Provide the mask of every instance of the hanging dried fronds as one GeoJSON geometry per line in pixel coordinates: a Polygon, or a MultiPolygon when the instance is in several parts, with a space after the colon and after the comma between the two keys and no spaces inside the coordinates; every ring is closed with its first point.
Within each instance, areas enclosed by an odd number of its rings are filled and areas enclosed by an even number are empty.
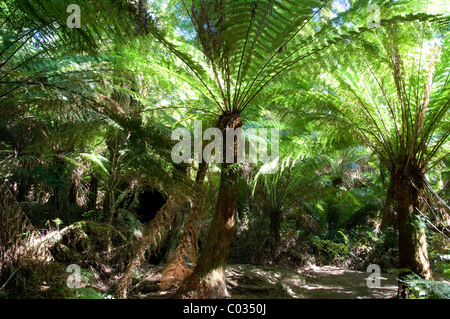
{"type": "Polygon", "coordinates": [[[166,266],[161,275],[160,288],[162,290],[167,290],[178,287],[192,272],[192,271],[197,259],[198,246],[198,242],[201,226],[201,219],[203,210],[204,194],[198,194],[199,198],[198,203],[194,203],[190,214],[183,229],[183,236],[179,244],[173,254],[170,256],[168,265],[166,266]]]}
{"type": "Polygon", "coordinates": [[[4,282],[8,280],[29,260],[34,260],[49,261],[53,259],[45,245],[37,244],[40,236],[39,232],[35,229],[26,215],[5,183],[0,184],[0,278],[0,282],[4,282]]]}
{"type": "Polygon", "coordinates": [[[145,252],[147,251],[154,252],[158,250],[165,239],[172,226],[177,210],[181,208],[183,200],[177,197],[171,196],[165,205],[160,209],[155,217],[146,228],[141,241],[135,246],[133,256],[127,267],[125,272],[118,285],[117,292],[119,298],[127,298],[127,291],[132,282],[132,279],[136,271],[140,266],[145,257],[145,252]]]}
{"type": "Polygon", "coordinates": [[[179,244],[174,252],[169,258],[168,264],[163,271],[161,275],[160,288],[162,290],[167,290],[177,287],[191,274],[197,260],[198,243],[201,227],[201,221],[205,199],[205,193],[202,187],[204,178],[208,167],[207,163],[204,162],[200,164],[196,180],[197,188],[192,207],[191,212],[187,220],[183,229],[183,236],[179,244]]]}

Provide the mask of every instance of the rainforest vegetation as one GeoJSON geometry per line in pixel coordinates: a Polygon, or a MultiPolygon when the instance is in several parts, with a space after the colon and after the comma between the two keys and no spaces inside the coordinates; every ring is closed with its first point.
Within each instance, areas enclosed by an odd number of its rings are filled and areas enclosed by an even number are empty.
{"type": "Polygon", "coordinates": [[[29,298],[64,299],[93,298],[165,299],[174,298],[450,298],[450,115],[450,7],[446,0],[25,0],[5,0],[0,3],[0,297],[7,299],[29,298]],[[256,148],[258,156],[239,158],[239,152],[252,153],[256,148]],[[201,160],[200,154],[211,154],[214,161],[201,160]],[[245,131],[245,139],[236,136],[227,133],[245,131]]]}

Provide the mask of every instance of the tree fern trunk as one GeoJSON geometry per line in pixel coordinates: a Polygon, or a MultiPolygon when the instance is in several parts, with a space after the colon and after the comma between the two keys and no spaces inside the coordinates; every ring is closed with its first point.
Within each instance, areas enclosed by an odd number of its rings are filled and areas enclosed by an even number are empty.
{"type": "Polygon", "coordinates": [[[53,203],[54,217],[57,218],[61,218],[65,219],[66,217],[68,205],[68,189],[66,177],[64,173],[65,167],[65,163],[63,159],[59,157],[55,157],[54,162],[56,179],[57,179],[53,189],[53,195],[52,199],[53,203]]]}
{"type": "MultiPolygon", "coordinates": [[[[397,206],[399,238],[398,246],[399,252],[399,269],[408,269],[423,278],[428,280],[433,279],[432,273],[428,257],[425,229],[419,225],[418,219],[419,211],[424,212],[424,192],[423,177],[411,174],[408,176],[393,176],[392,178],[395,195],[395,199],[397,206]],[[415,186],[411,182],[411,178],[415,178],[415,186]]],[[[401,298],[407,298],[407,287],[400,281],[399,286],[398,296],[401,298]]],[[[405,271],[400,274],[400,280],[401,280],[409,273],[405,271]]]]}
{"type": "Polygon", "coordinates": [[[392,185],[390,185],[387,190],[385,201],[382,211],[382,217],[381,224],[380,228],[383,229],[388,227],[392,227],[394,228],[396,224],[396,217],[395,212],[393,209],[393,192],[392,185]]]}
{"type": "Polygon", "coordinates": [[[24,175],[27,173],[21,172],[18,184],[18,191],[17,200],[18,202],[22,202],[26,200],[26,196],[27,196],[30,189],[30,182],[28,177],[24,175]]]}
{"type": "Polygon", "coordinates": [[[173,225],[169,235],[166,241],[166,245],[167,249],[164,252],[158,264],[166,264],[169,262],[170,258],[174,253],[177,249],[178,243],[180,240],[180,235],[182,231],[186,215],[188,215],[190,210],[190,206],[187,200],[182,207],[175,214],[173,225]]]}
{"type": "Polygon", "coordinates": [[[106,218],[107,230],[106,236],[107,246],[106,250],[107,252],[107,256],[109,257],[112,250],[112,230],[114,217],[115,213],[114,209],[115,197],[114,191],[118,178],[116,173],[120,171],[119,152],[119,138],[115,137],[107,141],[107,144],[109,152],[109,160],[111,164],[110,175],[107,183],[104,200],[103,201],[103,213],[105,220],[106,218]]]}
{"type": "Polygon", "coordinates": [[[89,186],[89,192],[87,206],[87,210],[96,210],[96,206],[98,195],[98,184],[99,180],[94,176],[92,176],[89,186]]]}
{"type": "Polygon", "coordinates": [[[164,269],[161,276],[160,287],[161,290],[168,290],[177,287],[192,273],[192,269],[186,264],[189,262],[195,265],[197,261],[198,243],[201,227],[201,220],[203,212],[205,198],[203,188],[203,183],[208,167],[208,163],[203,162],[198,164],[199,166],[196,177],[196,189],[190,213],[183,228],[183,235],[178,245],[170,257],[167,265],[164,269]]]}
{"type": "Polygon", "coordinates": [[[133,276],[140,266],[145,257],[145,251],[155,252],[162,244],[166,238],[167,235],[172,226],[174,218],[178,209],[180,209],[183,201],[172,196],[170,196],[166,203],[158,212],[154,219],[148,224],[141,240],[133,250],[133,256],[128,264],[124,274],[120,280],[116,292],[119,298],[127,298],[127,291],[131,284],[133,276]]]}
{"type": "Polygon", "coordinates": [[[107,256],[109,257],[112,250],[112,240],[111,236],[112,232],[112,226],[114,214],[113,205],[114,199],[114,195],[112,190],[108,188],[106,191],[105,196],[103,202],[103,214],[106,219],[106,225],[107,229],[106,234],[106,248],[107,256]]]}
{"type": "Polygon", "coordinates": [[[280,210],[272,210],[270,213],[270,225],[271,243],[270,241],[272,257],[277,258],[277,253],[279,246],[281,238],[280,235],[281,228],[282,214],[280,210]]]}
{"type": "MultiPolygon", "coordinates": [[[[174,296],[174,298],[223,298],[228,296],[225,278],[225,270],[228,252],[235,229],[236,225],[237,195],[237,170],[235,165],[230,164],[225,162],[225,137],[223,141],[224,149],[223,156],[224,160],[221,166],[221,177],[215,214],[210,227],[206,243],[196,266],[193,272],[186,280],[174,296]]],[[[219,118],[218,126],[221,130],[224,137],[226,128],[231,128],[235,129],[242,126],[240,114],[225,114],[219,118]]],[[[234,144],[235,162],[236,161],[236,140],[234,144]]]]}

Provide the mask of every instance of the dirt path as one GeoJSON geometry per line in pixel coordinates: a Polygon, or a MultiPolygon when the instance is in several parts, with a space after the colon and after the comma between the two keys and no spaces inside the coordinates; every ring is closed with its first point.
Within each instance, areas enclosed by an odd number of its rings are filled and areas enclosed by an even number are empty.
{"type": "Polygon", "coordinates": [[[383,299],[396,298],[397,288],[396,276],[392,274],[381,274],[381,288],[369,288],[366,281],[371,273],[349,270],[334,266],[310,267],[298,272],[273,266],[230,265],[226,271],[228,287],[232,298],[238,299],[243,298],[261,298],[270,299],[279,298],[283,299],[290,298],[315,299],[383,299]]]}

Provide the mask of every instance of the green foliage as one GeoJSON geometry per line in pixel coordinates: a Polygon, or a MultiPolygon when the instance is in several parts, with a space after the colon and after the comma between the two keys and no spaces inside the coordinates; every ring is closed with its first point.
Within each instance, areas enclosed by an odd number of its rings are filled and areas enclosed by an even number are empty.
{"type": "MultiPolygon", "coordinates": [[[[68,0],[8,0],[0,2],[0,178],[43,234],[62,221],[71,229],[52,249],[56,267],[67,261],[82,263],[86,287],[69,291],[69,298],[111,298],[95,287],[99,276],[109,284],[127,263],[133,246],[146,230],[135,214],[141,191],[154,188],[166,196],[193,202],[196,162],[173,165],[171,131],[180,126],[192,130],[194,120],[202,119],[204,128],[214,126],[219,116],[231,112],[242,116],[244,128],[276,128],[280,130],[279,171],[265,175],[262,163],[231,164],[226,168],[238,173],[238,229],[230,254],[237,262],[303,264],[308,262],[344,264],[359,269],[376,260],[384,268],[396,267],[398,237],[394,228],[378,229],[384,211],[395,210],[389,201],[393,172],[411,167],[426,175],[428,215],[417,221],[421,228],[448,231],[449,167],[450,50],[448,4],[444,1],[381,0],[333,1],[306,0],[216,1],[195,0],[131,1],[126,0],[78,1],[82,14],[82,28],[69,29],[66,24],[68,0]],[[368,4],[380,5],[381,27],[372,29],[367,26],[368,4]],[[274,235],[272,224],[278,224],[280,241],[274,250],[268,238],[274,235]]],[[[30,297],[45,280],[52,284],[56,296],[67,294],[53,268],[46,274],[42,270],[47,264],[34,260],[2,274],[2,280],[17,280],[30,297]]],[[[208,225],[215,210],[221,168],[211,164],[204,183],[207,199],[202,222],[208,225]]],[[[417,292],[417,297],[448,297],[448,286],[411,277],[408,282],[417,292]]],[[[442,242],[431,233],[430,254],[434,267],[447,275],[450,270],[442,242]]],[[[14,291],[5,285],[0,287],[1,295],[14,291]]],[[[266,141],[258,136],[247,136],[250,142],[266,141]]],[[[177,222],[182,224],[188,216],[179,216],[177,222]]]]}
{"type": "Polygon", "coordinates": [[[91,286],[95,280],[95,273],[90,270],[81,268],[80,271],[80,288],[73,288],[69,289],[66,299],[114,299],[113,296],[91,286]]]}
{"type": "MultiPolygon", "coordinates": [[[[348,243],[344,242],[337,242],[333,240],[323,239],[315,235],[311,240],[312,248],[316,251],[319,264],[320,263],[333,263],[337,261],[343,262],[348,260],[348,256],[349,250],[348,243]]],[[[339,233],[343,234],[342,232],[339,233]]]]}
{"type": "Polygon", "coordinates": [[[84,288],[74,289],[74,291],[70,293],[72,294],[66,299],[115,299],[110,295],[102,292],[91,287],[86,287],[84,288]]]}
{"type": "Polygon", "coordinates": [[[412,275],[407,275],[404,281],[408,286],[410,290],[413,294],[415,298],[422,299],[450,299],[450,283],[443,281],[439,281],[425,280],[421,278],[415,274],[410,274],[412,275]]]}
{"type": "Polygon", "coordinates": [[[440,265],[443,274],[447,279],[450,278],[450,254],[442,255],[444,254],[438,254],[438,256],[441,261],[440,265]]]}

